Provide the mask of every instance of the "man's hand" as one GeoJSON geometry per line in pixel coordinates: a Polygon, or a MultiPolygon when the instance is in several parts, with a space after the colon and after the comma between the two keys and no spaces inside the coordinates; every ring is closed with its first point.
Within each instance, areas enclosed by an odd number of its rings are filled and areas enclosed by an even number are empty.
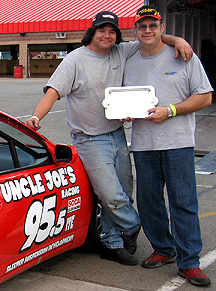
{"type": "Polygon", "coordinates": [[[142,119],[145,120],[150,120],[154,122],[159,124],[163,122],[167,119],[168,119],[168,112],[166,107],[155,107],[157,108],[152,108],[148,110],[149,116],[145,118],[142,119]]]}
{"type": "Polygon", "coordinates": [[[183,59],[187,62],[192,58],[193,54],[193,50],[189,44],[183,38],[170,35],[162,35],[162,41],[168,45],[176,47],[175,48],[176,54],[176,58],[180,57],[179,56],[179,51],[183,59]]]}
{"type": "Polygon", "coordinates": [[[26,120],[26,124],[31,127],[31,128],[35,130],[39,130],[41,127],[39,124],[39,120],[36,116],[32,116],[32,117],[26,120]]]}
{"type": "Polygon", "coordinates": [[[187,62],[192,58],[193,54],[193,50],[189,44],[182,38],[178,38],[178,36],[175,41],[175,46],[176,58],[180,57],[179,56],[179,52],[180,53],[183,59],[187,62]]]}
{"type": "Polygon", "coordinates": [[[134,120],[134,118],[133,118],[128,117],[124,119],[120,119],[121,122],[130,122],[134,120]]]}

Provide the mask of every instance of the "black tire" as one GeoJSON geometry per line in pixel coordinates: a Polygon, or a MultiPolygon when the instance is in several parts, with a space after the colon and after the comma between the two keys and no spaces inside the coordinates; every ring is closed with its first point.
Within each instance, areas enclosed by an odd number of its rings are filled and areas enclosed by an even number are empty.
{"type": "Polygon", "coordinates": [[[95,253],[99,253],[100,251],[101,241],[100,243],[101,226],[101,206],[97,198],[98,197],[95,197],[95,201],[91,219],[90,222],[89,228],[85,243],[84,244],[81,248],[82,251],[84,252],[95,253]]]}

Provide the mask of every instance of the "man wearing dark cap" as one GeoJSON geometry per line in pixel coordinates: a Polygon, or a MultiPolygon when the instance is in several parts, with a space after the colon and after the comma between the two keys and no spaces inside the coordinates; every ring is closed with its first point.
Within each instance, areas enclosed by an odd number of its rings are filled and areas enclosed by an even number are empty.
{"type": "MultiPolygon", "coordinates": [[[[77,148],[95,193],[98,197],[102,206],[102,213],[101,258],[115,261],[127,265],[135,265],[139,262],[133,255],[136,250],[136,241],[140,226],[139,217],[132,204],[132,180],[131,165],[122,122],[118,120],[106,120],[102,103],[105,88],[111,86],[121,86],[126,59],[138,50],[140,44],[136,42],[121,43],[122,39],[118,23],[118,17],[110,11],[104,11],[97,14],[93,21],[92,27],[87,30],[82,41],[83,46],[69,53],[61,63],[49,80],[44,89],[45,94],[37,106],[32,117],[27,120],[27,124],[36,130],[40,129],[39,122],[51,109],[56,100],[66,96],[66,105],[67,119],[72,139],[73,145],[77,148]]],[[[191,51],[186,48],[183,53],[191,51]]]]}
{"type": "Polygon", "coordinates": [[[191,284],[199,286],[209,286],[210,280],[199,267],[199,255],[202,248],[202,244],[198,214],[198,205],[194,166],[194,148],[195,112],[211,104],[211,95],[212,88],[198,57],[194,54],[191,60],[187,63],[180,58],[175,60],[175,52],[173,48],[166,45],[161,41],[161,36],[164,30],[165,26],[157,9],[151,6],[143,6],[138,10],[135,20],[135,32],[142,48],[132,56],[126,63],[124,81],[124,86],[138,86],[151,85],[155,87],[156,95],[159,100],[158,106],[149,110],[149,116],[143,119],[137,119],[133,120],[131,149],[133,152],[137,176],[137,197],[138,209],[143,229],[154,250],[151,256],[145,259],[141,266],[145,268],[156,268],[176,261],[179,268],[178,274],[182,277],[189,280],[191,284]],[[166,184],[169,205],[171,226],[171,232],[169,226],[169,220],[164,197],[164,188],[166,184]],[[152,68],[150,72],[146,72],[146,67],[152,68]]]}

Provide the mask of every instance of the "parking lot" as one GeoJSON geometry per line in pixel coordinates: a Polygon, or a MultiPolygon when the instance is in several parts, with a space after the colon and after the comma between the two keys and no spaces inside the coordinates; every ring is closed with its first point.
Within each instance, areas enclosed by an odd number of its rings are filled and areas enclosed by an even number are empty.
{"type": "MultiPolygon", "coordinates": [[[[177,276],[177,268],[176,264],[172,264],[156,269],[145,269],[140,266],[144,258],[150,255],[152,251],[151,247],[142,230],[138,238],[138,248],[136,255],[139,261],[139,265],[133,267],[129,266],[124,266],[114,262],[101,260],[98,254],[83,253],[77,250],[61,255],[31,269],[6,282],[0,286],[0,290],[8,291],[27,290],[100,290],[106,291],[117,290],[143,290],[148,291],[195,290],[199,289],[177,276]]],[[[210,278],[212,283],[208,290],[216,290],[216,231],[215,227],[216,219],[216,173],[211,175],[203,174],[196,174],[197,186],[200,210],[200,219],[203,241],[203,249],[201,255],[201,266],[210,278]]],[[[36,105],[43,95],[42,88],[45,84],[47,80],[46,78],[28,79],[2,79],[0,81],[0,109],[24,121],[31,116],[36,105]]],[[[196,134],[196,151],[198,155],[194,158],[197,162],[205,154],[216,151],[216,103],[214,102],[211,106],[202,110],[196,114],[197,125],[196,134]]],[[[42,129],[39,131],[55,143],[71,143],[70,137],[66,122],[65,105],[63,98],[55,104],[52,110],[41,122],[42,129]]],[[[131,124],[126,124],[126,131],[128,138],[130,142],[130,136],[131,124]]],[[[211,164],[216,167],[216,159],[211,160],[211,164]]],[[[136,182],[134,171],[134,187],[136,182]]]]}

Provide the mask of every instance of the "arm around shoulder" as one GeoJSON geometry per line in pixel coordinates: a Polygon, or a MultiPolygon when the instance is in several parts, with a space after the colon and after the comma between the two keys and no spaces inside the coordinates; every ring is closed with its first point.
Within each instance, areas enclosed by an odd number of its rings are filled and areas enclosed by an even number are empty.
{"type": "Polygon", "coordinates": [[[179,56],[179,52],[184,60],[188,62],[192,57],[193,55],[193,50],[189,43],[183,39],[183,38],[170,35],[162,35],[162,41],[168,45],[173,46],[175,47],[176,57],[177,59],[179,56]]]}

